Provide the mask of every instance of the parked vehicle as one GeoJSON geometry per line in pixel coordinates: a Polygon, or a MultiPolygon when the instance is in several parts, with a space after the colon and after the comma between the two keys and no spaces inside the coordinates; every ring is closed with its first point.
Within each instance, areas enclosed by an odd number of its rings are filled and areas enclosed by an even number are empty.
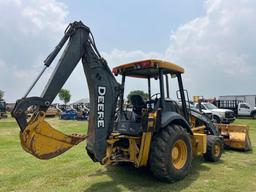
{"type": "Polygon", "coordinates": [[[217,99],[216,104],[219,108],[225,108],[233,110],[236,116],[240,116],[253,117],[251,118],[256,119],[256,107],[251,106],[250,104],[239,100],[218,100],[217,99]]]}
{"type": "MultiPolygon", "coordinates": [[[[221,109],[217,107],[211,103],[207,102],[201,102],[201,107],[202,112],[211,111],[212,115],[212,121],[215,123],[223,123],[227,124],[231,123],[235,120],[235,116],[234,111],[233,111],[229,109],[221,109]]],[[[200,104],[198,103],[195,104],[196,108],[200,110],[200,104]]]]}
{"type": "Polygon", "coordinates": [[[59,110],[55,108],[57,107],[54,106],[50,106],[47,110],[45,114],[46,117],[57,117],[55,116],[59,115],[59,110]]]}
{"type": "Polygon", "coordinates": [[[70,107],[75,110],[77,114],[77,116],[76,120],[89,120],[89,108],[86,107],[85,104],[81,103],[79,104],[75,104],[70,107]]]}
{"type": "Polygon", "coordinates": [[[60,119],[65,120],[76,120],[77,118],[77,112],[75,110],[69,109],[71,110],[64,111],[60,113],[60,119]]]}
{"type": "MultiPolygon", "coordinates": [[[[196,103],[192,101],[188,101],[186,102],[189,109],[191,110],[195,110],[203,114],[211,120],[212,120],[212,114],[211,110],[203,109],[205,110],[200,111],[199,108],[196,107],[196,103]]],[[[180,100],[179,103],[180,104],[181,104],[180,100]]]]}
{"type": "Polygon", "coordinates": [[[249,95],[230,95],[218,96],[218,100],[230,100],[228,101],[233,100],[233,101],[235,100],[239,100],[245,103],[247,103],[252,106],[255,107],[256,107],[256,94],[249,94],[251,95],[247,94],[249,95]]]}
{"type": "Polygon", "coordinates": [[[6,102],[4,100],[0,100],[0,119],[3,118],[7,118],[6,107],[6,102]]]}
{"type": "Polygon", "coordinates": [[[65,120],[76,120],[77,118],[77,114],[76,110],[72,109],[69,105],[61,105],[57,104],[56,107],[56,109],[60,111],[59,116],[60,119],[65,120]]]}

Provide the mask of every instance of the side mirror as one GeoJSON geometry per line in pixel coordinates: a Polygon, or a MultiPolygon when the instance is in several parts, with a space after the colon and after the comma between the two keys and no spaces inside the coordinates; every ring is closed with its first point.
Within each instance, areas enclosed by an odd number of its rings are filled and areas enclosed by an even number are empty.
{"type": "Polygon", "coordinates": [[[181,100],[180,90],[177,90],[176,92],[176,96],[178,100],[181,100]]]}
{"type": "MultiPolygon", "coordinates": [[[[189,99],[188,91],[184,89],[185,100],[189,103],[190,100],[189,99]]],[[[180,90],[177,90],[176,92],[176,96],[178,100],[181,100],[181,97],[180,90]]]]}

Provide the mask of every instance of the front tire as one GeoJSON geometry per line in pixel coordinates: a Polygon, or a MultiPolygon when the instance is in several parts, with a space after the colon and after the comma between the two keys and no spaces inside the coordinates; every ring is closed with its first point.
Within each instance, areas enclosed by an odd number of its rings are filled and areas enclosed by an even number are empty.
{"type": "Polygon", "coordinates": [[[154,136],[151,145],[150,160],[149,165],[150,163],[150,168],[154,175],[161,180],[172,182],[182,179],[188,174],[188,171],[191,166],[192,158],[192,148],[191,143],[190,136],[182,126],[176,125],[170,125],[167,127],[162,129],[158,134],[154,136]]]}
{"type": "Polygon", "coordinates": [[[204,157],[206,161],[215,162],[219,161],[221,157],[223,150],[223,143],[219,137],[217,136],[211,135],[207,135],[207,150],[205,154],[204,153],[204,157]]]}
{"type": "Polygon", "coordinates": [[[252,118],[255,119],[256,119],[256,112],[252,113],[252,118]]]}

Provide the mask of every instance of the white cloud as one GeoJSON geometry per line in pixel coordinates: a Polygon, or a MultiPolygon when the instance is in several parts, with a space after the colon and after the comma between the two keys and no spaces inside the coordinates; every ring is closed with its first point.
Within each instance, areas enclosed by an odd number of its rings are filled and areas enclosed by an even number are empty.
{"type": "Polygon", "coordinates": [[[184,80],[185,88],[189,90],[190,96],[194,95],[217,96],[227,94],[256,94],[255,81],[256,83],[256,60],[255,56],[256,48],[256,27],[254,23],[256,20],[256,1],[250,0],[232,1],[234,0],[208,0],[205,4],[205,15],[194,19],[182,25],[174,32],[170,35],[170,46],[166,49],[165,53],[147,53],[140,51],[128,52],[116,50],[104,54],[108,60],[116,64],[123,63],[137,59],[156,58],[166,59],[173,62],[177,63],[185,68],[184,80]]]}
{"type": "Polygon", "coordinates": [[[0,81],[0,89],[5,90],[5,97],[7,101],[14,101],[23,94],[25,93],[26,89],[32,82],[43,65],[42,62],[49,52],[55,45],[59,39],[67,25],[65,20],[68,13],[67,7],[65,5],[54,0],[30,0],[26,1],[16,0],[0,0],[0,11],[1,15],[0,20],[0,29],[1,33],[0,38],[1,45],[0,46],[0,74],[1,72],[0,81]]]}
{"type": "Polygon", "coordinates": [[[187,84],[192,94],[207,95],[235,94],[240,93],[255,94],[256,90],[254,84],[256,80],[255,74],[256,70],[255,60],[256,28],[254,24],[256,20],[256,2],[252,0],[243,0],[239,1],[227,0],[208,0],[206,3],[206,15],[195,19],[179,27],[170,37],[170,45],[166,52],[166,58],[167,58],[185,67],[187,73],[186,75],[190,80],[187,84]]]}
{"type": "Polygon", "coordinates": [[[138,60],[146,59],[151,58],[160,59],[158,58],[163,58],[163,54],[155,52],[144,52],[140,50],[132,51],[128,51],[115,49],[108,53],[105,52],[101,55],[107,60],[110,67],[114,67],[114,66],[126,63],[131,62],[138,60]]]}

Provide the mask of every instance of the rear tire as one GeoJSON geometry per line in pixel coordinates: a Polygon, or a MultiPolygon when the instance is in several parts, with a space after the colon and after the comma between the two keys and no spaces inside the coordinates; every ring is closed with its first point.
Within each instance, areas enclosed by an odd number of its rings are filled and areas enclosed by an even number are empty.
{"type": "Polygon", "coordinates": [[[221,157],[223,150],[223,144],[221,140],[218,136],[211,135],[207,135],[207,150],[205,154],[204,153],[204,157],[206,161],[215,162],[219,161],[221,157]]]}
{"type": "Polygon", "coordinates": [[[190,137],[184,128],[178,125],[169,125],[168,127],[164,128],[156,135],[153,138],[151,145],[150,159],[149,160],[150,168],[154,175],[161,180],[172,182],[182,179],[188,174],[188,171],[191,166],[192,158],[192,149],[190,137]]]}
{"type": "Polygon", "coordinates": [[[256,119],[256,112],[252,113],[252,118],[255,119],[256,119]]]}

